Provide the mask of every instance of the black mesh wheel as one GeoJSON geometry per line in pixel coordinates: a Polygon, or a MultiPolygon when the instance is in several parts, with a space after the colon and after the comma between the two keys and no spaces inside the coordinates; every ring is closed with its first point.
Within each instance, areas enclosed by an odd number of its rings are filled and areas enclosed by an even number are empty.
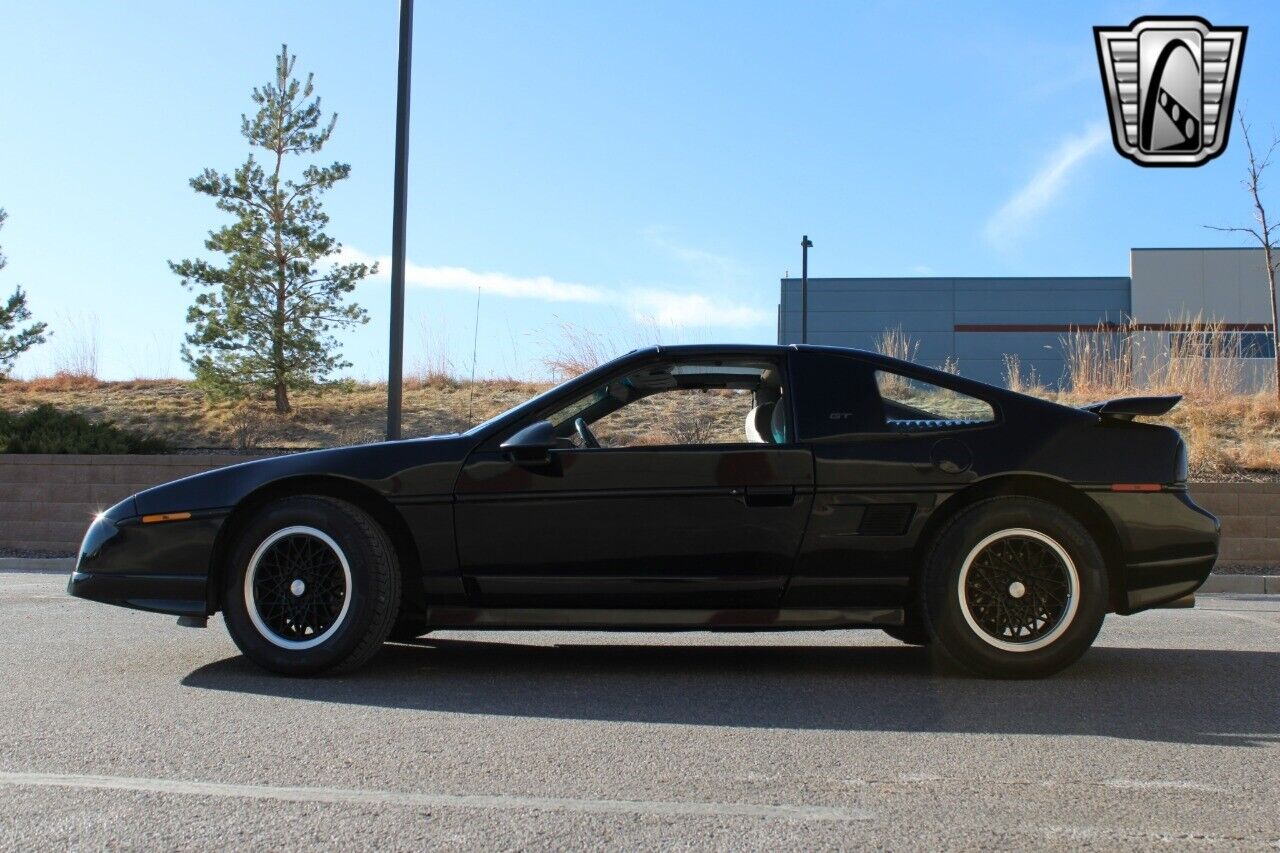
{"type": "Polygon", "coordinates": [[[961,567],[957,590],[962,613],[977,635],[998,649],[1015,652],[1033,651],[1049,645],[1068,629],[1075,614],[1079,596],[1080,582],[1074,562],[1062,545],[1043,532],[1027,528],[1012,528],[991,533],[972,548],[961,567]]]}
{"type": "Polygon", "coordinates": [[[368,660],[387,639],[399,609],[401,577],[395,553],[386,531],[367,513],[351,503],[318,495],[283,498],[260,508],[240,529],[226,570],[223,589],[224,618],[230,635],[247,657],[263,667],[287,675],[306,675],[349,670],[368,660]]]}
{"type": "Polygon", "coordinates": [[[1042,499],[1010,496],[985,499],[960,510],[941,527],[929,546],[924,561],[920,604],[931,646],[944,657],[979,675],[1010,678],[1040,677],[1056,671],[1077,660],[1091,645],[1103,622],[1108,605],[1105,563],[1095,539],[1079,520],[1059,506],[1042,499]]]}
{"type": "Polygon", "coordinates": [[[245,575],[244,594],[247,611],[255,627],[269,642],[286,649],[307,649],[321,644],[339,628],[349,611],[352,580],[349,561],[339,544],[324,531],[303,524],[279,529],[261,543],[252,556],[245,575]]]}

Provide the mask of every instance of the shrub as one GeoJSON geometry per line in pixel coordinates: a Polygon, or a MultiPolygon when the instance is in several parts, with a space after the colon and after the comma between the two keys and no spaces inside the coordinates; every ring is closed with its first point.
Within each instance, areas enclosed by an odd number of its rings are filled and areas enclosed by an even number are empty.
{"type": "Polygon", "coordinates": [[[15,414],[0,411],[0,453],[113,454],[164,452],[167,448],[163,441],[119,428],[108,422],[93,422],[78,413],[60,411],[49,405],[42,405],[25,413],[15,414]]]}

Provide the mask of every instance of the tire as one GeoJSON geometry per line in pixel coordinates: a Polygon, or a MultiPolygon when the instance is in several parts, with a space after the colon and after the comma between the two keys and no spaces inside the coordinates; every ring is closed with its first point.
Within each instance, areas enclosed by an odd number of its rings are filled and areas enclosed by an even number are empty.
{"type": "Polygon", "coordinates": [[[986,499],[955,515],[938,533],[923,562],[922,605],[926,629],[940,653],[974,674],[996,678],[1038,678],[1057,672],[1079,659],[1094,641],[1107,611],[1107,586],[1104,562],[1096,542],[1075,518],[1048,501],[1020,496],[986,499]]]}
{"type": "Polygon", "coordinates": [[[298,496],[279,500],[262,507],[246,526],[234,546],[223,589],[224,618],[231,637],[245,656],[265,669],[292,677],[353,670],[374,655],[389,635],[399,609],[401,579],[395,551],[385,531],[364,511],[345,501],[319,496],[298,496]]]}

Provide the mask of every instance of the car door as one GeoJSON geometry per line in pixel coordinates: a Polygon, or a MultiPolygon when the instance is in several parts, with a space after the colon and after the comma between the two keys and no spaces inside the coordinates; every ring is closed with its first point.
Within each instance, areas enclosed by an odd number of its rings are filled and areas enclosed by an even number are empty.
{"type": "Polygon", "coordinates": [[[557,447],[535,464],[515,460],[497,446],[525,422],[492,437],[466,459],[456,487],[455,523],[460,563],[465,580],[480,605],[498,607],[730,608],[777,607],[803,534],[812,499],[813,467],[811,451],[796,444],[688,443],[601,448],[557,447]]]}

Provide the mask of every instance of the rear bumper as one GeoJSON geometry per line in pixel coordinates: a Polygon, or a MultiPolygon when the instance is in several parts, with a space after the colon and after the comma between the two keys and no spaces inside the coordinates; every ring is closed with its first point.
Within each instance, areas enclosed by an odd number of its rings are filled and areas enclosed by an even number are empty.
{"type": "Polygon", "coordinates": [[[1090,494],[1111,521],[1117,534],[1123,563],[1122,577],[1112,580],[1116,611],[1125,615],[1183,598],[1198,589],[1208,577],[1218,557],[1220,536],[1220,522],[1215,516],[1197,505],[1186,491],[1135,493],[1099,491],[1090,494]]]}
{"type": "Polygon", "coordinates": [[[1125,598],[1125,608],[1119,612],[1131,613],[1168,603],[1192,594],[1201,586],[1210,574],[1216,559],[1216,555],[1208,558],[1194,558],[1133,564],[1126,566],[1125,574],[1128,581],[1125,598]]]}

